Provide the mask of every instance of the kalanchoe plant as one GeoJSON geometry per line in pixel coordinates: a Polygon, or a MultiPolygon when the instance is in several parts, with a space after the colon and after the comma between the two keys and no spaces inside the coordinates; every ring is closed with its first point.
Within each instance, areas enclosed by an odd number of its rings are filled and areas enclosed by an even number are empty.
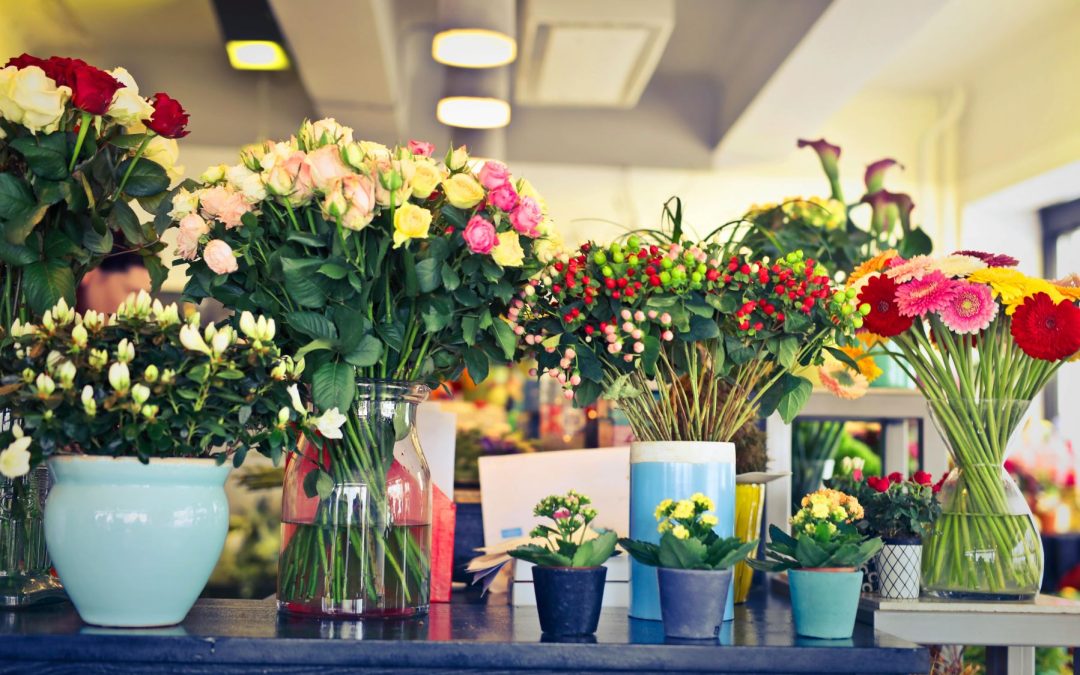
{"type": "Polygon", "coordinates": [[[112,317],[89,311],[79,316],[62,301],[45,313],[39,324],[16,322],[0,340],[0,407],[17,411],[12,429],[0,434],[0,469],[8,478],[26,473],[33,465],[56,453],[138,457],[143,462],[162,457],[212,457],[239,465],[251,448],[277,459],[294,438],[287,428],[294,423],[330,436],[340,433],[341,416],[334,411],[319,418],[310,417],[295,385],[304,366],[281,354],[274,342],[275,322],[245,313],[239,321],[240,330],[211,324],[201,331],[197,312],[182,321],[175,304],[164,306],[144,293],[130,296],[112,317]]]}
{"type": "Polygon", "coordinates": [[[936,496],[941,487],[941,483],[935,484],[931,475],[924,471],[917,471],[907,480],[897,471],[886,477],[873,476],[865,478],[865,484],[871,490],[864,504],[865,516],[869,532],[887,539],[915,539],[924,536],[942,511],[936,496]]]}
{"type": "Polygon", "coordinates": [[[853,525],[864,517],[864,511],[857,499],[844,493],[826,488],[806,496],[802,501],[802,507],[791,519],[792,535],[787,534],[773,524],[769,529],[770,539],[766,549],[767,560],[752,560],[748,563],[756,569],[775,572],[793,569],[838,568],[857,568],[872,557],[881,549],[883,542],[879,537],[869,538],[853,525]]]}
{"type": "Polygon", "coordinates": [[[541,523],[529,534],[535,539],[545,539],[543,544],[530,543],[509,551],[510,556],[544,567],[563,567],[586,568],[599,566],[615,554],[617,535],[610,530],[594,538],[589,538],[591,531],[588,526],[597,516],[596,510],[590,506],[591,502],[588,497],[571,490],[564,496],[552,495],[541,500],[534,509],[534,516],[550,519],[555,527],[541,523]]]}
{"type": "Polygon", "coordinates": [[[678,501],[667,499],[658,505],[655,515],[659,523],[658,530],[661,534],[660,544],[623,538],[619,540],[620,545],[637,561],[648,566],[692,570],[725,570],[744,560],[757,547],[757,541],[744,542],[738,537],[722,538],[714,531],[719,519],[713,513],[715,506],[709,498],[699,492],[686,499],[678,501]]]}
{"type": "Polygon", "coordinates": [[[168,190],[177,154],[176,139],[186,136],[187,115],[177,101],[159,92],[152,101],[142,97],[133,78],[123,67],[106,72],[77,59],[54,57],[42,59],[25,54],[10,60],[0,72],[0,282],[0,325],[8,326],[16,319],[36,319],[62,298],[71,306],[79,280],[114,250],[114,238],[141,255],[156,287],[168,273],[156,254],[164,247],[158,236],[168,223],[168,190]],[[131,205],[136,203],[157,217],[153,223],[141,223],[131,205]]]}

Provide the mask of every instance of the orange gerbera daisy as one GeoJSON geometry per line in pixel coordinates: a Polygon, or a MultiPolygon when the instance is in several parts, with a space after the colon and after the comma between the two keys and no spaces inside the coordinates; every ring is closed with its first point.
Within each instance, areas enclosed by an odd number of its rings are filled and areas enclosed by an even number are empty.
{"type": "Polygon", "coordinates": [[[894,249],[889,249],[859,264],[848,277],[847,286],[850,287],[858,281],[870,274],[882,271],[886,266],[888,261],[898,256],[898,252],[894,249]]]}

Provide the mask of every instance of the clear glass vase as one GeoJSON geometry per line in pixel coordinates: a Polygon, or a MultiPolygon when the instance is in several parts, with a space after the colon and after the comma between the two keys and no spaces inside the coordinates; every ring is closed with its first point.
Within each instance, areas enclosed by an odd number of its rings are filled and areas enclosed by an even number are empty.
{"type": "Polygon", "coordinates": [[[322,447],[301,440],[300,454],[290,457],[285,472],[282,509],[282,541],[278,580],[278,607],[284,612],[328,618],[408,617],[426,613],[429,604],[432,503],[430,472],[415,430],[416,406],[426,398],[429,389],[419,383],[361,380],[358,384],[352,412],[342,429],[344,439],[326,442],[322,447]]]}
{"type": "Polygon", "coordinates": [[[930,401],[931,414],[948,447],[955,466],[947,478],[939,494],[943,512],[924,541],[922,568],[922,587],[930,595],[942,598],[984,600],[1029,600],[1037,595],[1042,582],[1043,556],[1041,541],[1029,506],[1016,484],[1003,467],[1007,444],[1029,407],[1030,401],[930,401]]]}

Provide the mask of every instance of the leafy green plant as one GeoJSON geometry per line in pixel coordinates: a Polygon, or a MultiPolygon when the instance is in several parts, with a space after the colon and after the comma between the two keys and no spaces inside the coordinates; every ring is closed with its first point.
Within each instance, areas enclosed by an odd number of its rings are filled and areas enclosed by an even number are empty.
{"type": "Polygon", "coordinates": [[[757,541],[744,542],[738,537],[721,538],[714,529],[718,521],[712,512],[715,507],[712,501],[700,492],[690,498],[676,502],[670,498],[665,500],[656,508],[656,517],[659,522],[658,530],[661,534],[660,544],[624,538],[619,540],[620,545],[637,561],[648,566],[692,570],[725,570],[744,560],[757,546],[757,541]]]}
{"type": "Polygon", "coordinates": [[[534,509],[534,516],[551,519],[555,527],[542,524],[533,529],[530,536],[546,540],[541,544],[530,543],[511,550],[508,555],[540,566],[586,568],[599,566],[615,554],[617,535],[611,531],[600,534],[597,538],[587,539],[589,524],[595,519],[597,514],[588,497],[571,490],[564,496],[552,495],[541,500],[534,509]]]}

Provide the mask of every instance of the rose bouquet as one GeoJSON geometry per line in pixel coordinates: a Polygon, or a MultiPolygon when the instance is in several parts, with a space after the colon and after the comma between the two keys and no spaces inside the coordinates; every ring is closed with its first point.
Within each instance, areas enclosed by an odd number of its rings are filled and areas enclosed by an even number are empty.
{"type": "Polygon", "coordinates": [[[1028,409],[1030,402],[1064,363],[1080,353],[1080,290],[1027,276],[1012,268],[1017,262],[1008,256],[969,251],[936,258],[918,256],[907,260],[885,253],[864,263],[850,276],[849,285],[871,309],[865,320],[865,330],[877,339],[889,341],[890,353],[915,379],[950,450],[956,467],[940,492],[943,512],[926,541],[923,565],[923,588],[942,596],[1032,597],[1040,588],[1043,553],[1027,505],[1002,466],[1008,440],[1028,409]]]}
{"type": "Polygon", "coordinates": [[[131,75],[122,67],[106,72],[77,59],[54,57],[42,59],[25,54],[11,60],[0,72],[0,227],[4,240],[0,250],[0,325],[9,326],[17,317],[26,320],[40,316],[62,298],[73,305],[79,279],[114,250],[114,237],[141,254],[156,286],[167,273],[157,254],[164,246],[157,235],[167,224],[169,173],[176,158],[176,139],[185,136],[188,117],[178,102],[161,92],[146,100],[131,75]],[[157,217],[153,224],[141,222],[131,205],[135,202],[157,217]]]}
{"type": "Polygon", "coordinates": [[[558,243],[538,197],[526,180],[515,180],[503,164],[489,160],[474,172],[464,147],[448,152],[442,162],[431,157],[433,146],[415,141],[396,149],[353,139],[352,131],[331,120],[304,123],[295,138],[245,148],[238,165],[208,169],[198,190],[178,192],[171,215],[179,222],[178,252],[190,263],[185,295],[194,300],[212,296],[232,308],[261,312],[277,318],[285,344],[307,360],[305,374],[317,410],[352,410],[339,436],[326,438],[323,448],[305,446],[302,456],[287,466],[279,598],[284,610],[335,615],[412,614],[427,609],[431,498],[427,469],[411,429],[415,406],[430,387],[458,376],[466,365],[477,382],[486,376],[490,362],[509,362],[517,348],[515,332],[501,317],[527,278],[552,255],[558,243]]]}

